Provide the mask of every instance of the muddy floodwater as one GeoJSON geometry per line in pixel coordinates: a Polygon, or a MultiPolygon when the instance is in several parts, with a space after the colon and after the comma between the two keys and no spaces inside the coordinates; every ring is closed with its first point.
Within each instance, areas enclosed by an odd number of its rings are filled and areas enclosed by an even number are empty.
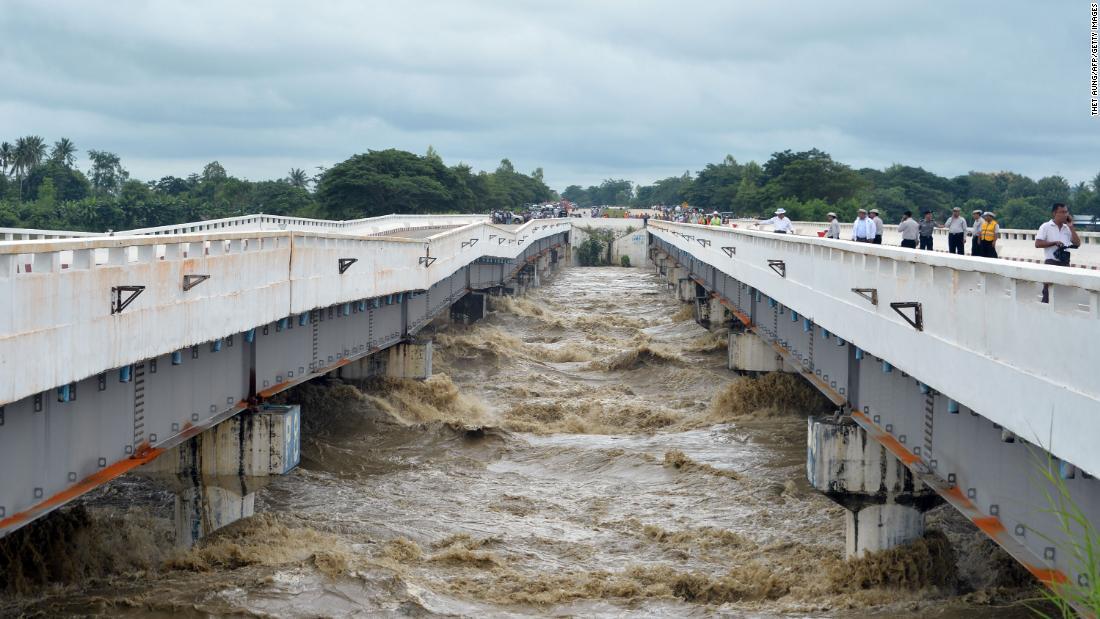
{"type": "Polygon", "coordinates": [[[492,315],[473,326],[434,324],[435,376],[426,382],[381,380],[352,384],[328,379],[299,387],[284,397],[302,405],[302,464],[255,492],[255,513],[188,548],[176,546],[171,489],[141,476],[127,476],[94,493],[82,507],[60,511],[0,551],[7,571],[0,615],[164,617],[470,616],[697,617],[1029,617],[1020,600],[1035,595],[1035,584],[966,521],[942,506],[928,515],[929,535],[913,547],[850,563],[843,562],[843,511],[805,483],[805,416],[828,405],[796,376],[739,377],[725,368],[725,337],[699,327],[656,275],[642,269],[576,268],[562,271],[523,298],[494,298],[492,315]]]}

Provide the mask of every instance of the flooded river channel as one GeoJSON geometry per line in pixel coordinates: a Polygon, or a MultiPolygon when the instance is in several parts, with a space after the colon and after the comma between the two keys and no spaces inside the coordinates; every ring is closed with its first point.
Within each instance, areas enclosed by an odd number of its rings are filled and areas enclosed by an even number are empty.
{"type": "Polygon", "coordinates": [[[699,327],[656,275],[641,269],[573,268],[521,298],[494,298],[492,315],[473,326],[434,324],[435,376],[426,382],[381,380],[352,384],[328,379],[299,387],[284,397],[302,405],[302,465],[289,475],[274,479],[255,493],[255,514],[185,548],[175,544],[172,492],[140,476],[127,476],[96,492],[83,507],[64,511],[35,525],[21,547],[5,546],[7,592],[0,597],[0,615],[164,617],[258,616],[285,617],[349,616],[818,617],[1029,617],[1019,600],[1036,594],[1033,583],[966,521],[942,506],[928,515],[929,536],[912,547],[853,563],[843,562],[843,511],[805,483],[805,416],[828,406],[796,376],[740,377],[726,369],[725,337],[699,327]],[[60,584],[40,585],[46,571],[60,584]]]}

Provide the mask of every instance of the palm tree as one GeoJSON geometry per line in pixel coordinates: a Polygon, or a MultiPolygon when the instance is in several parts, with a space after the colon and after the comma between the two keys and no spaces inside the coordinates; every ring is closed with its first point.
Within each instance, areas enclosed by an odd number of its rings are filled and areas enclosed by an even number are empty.
{"type": "Polygon", "coordinates": [[[71,140],[64,137],[57,141],[54,145],[50,155],[50,159],[63,165],[70,168],[75,164],[75,156],[77,149],[71,140]]]}
{"type": "Polygon", "coordinates": [[[292,187],[306,189],[309,181],[304,170],[299,168],[292,168],[289,172],[287,180],[292,187]]]}
{"type": "Polygon", "coordinates": [[[5,141],[6,142],[0,143],[0,174],[7,174],[10,168],[14,168],[14,150],[11,144],[5,141]]]}
{"type": "Polygon", "coordinates": [[[20,200],[22,200],[23,192],[23,180],[26,174],[41,163],[46,153],[45,141],[39,136],[26,136],[17,139],[14,149],[14,166],[20,185],[20,200]]]}

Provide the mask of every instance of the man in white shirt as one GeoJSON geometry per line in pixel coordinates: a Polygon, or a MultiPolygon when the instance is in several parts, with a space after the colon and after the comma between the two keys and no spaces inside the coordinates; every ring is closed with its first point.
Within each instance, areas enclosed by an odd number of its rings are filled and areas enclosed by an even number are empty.
{"type": "MultiPolygon", "coordinates": [[[[1052,207],[1052,218],[1040,226],[1035,239],[1035,247],[1044,249],[1044,264],[1067,267],[1071,265],[1068,249],[1079,247],[1080,239],[1074,227],[1072,218],[1065,204],[1056,202],[1052,207]]],[[[1043,303],[1049,302],[1049,284],[1045,284],[1043,289],[1042,298],[1043,303]]]]}
{"type": "Polygon", "coordinates": [[[830,211],[827,215],[829,222],[829,226],[825,236],[825,238],[840,239],[840,227],[835,213],[830,211]]]}
{"type": "Polygon", "coordinates": [[[1061,203],[1055,203],[1052,208],[1052,218],[1039,227],[1035,240],[1035,247],[1044,249],[1045,264],[1070,267],[1070,262],[1065,253],[1061,256],[1056,255],[1059,249],[1080,246],[1080,239],[1075,229],[1067,207],[1061,203]]]}
{"type": "Polygon", "coordinates": [[[971,254],[974,256],[980,255],[979,246],[980,229],[982,221],[982,212],[979,208],[972,211],[973,222],[970,231],[972,238],[971,254]]]}
{"type": "Polygon", "coordinates": [[[858,216],[853,225],[852,234],[852,240],[859,242],[873,243],[877,231],[874,221],[867,216],[867,211],[862,208],[858,210],[858,216]]]}
{"type": "Polygon", "coordinates": [[[903,219],[899,224],[897,229],[902,238],[901,245],[903,247],[913,249],[917,248],[918,237],[919,233],[919,226],[917,222],[912,219],[912,212],[908,210],[903,213],[903,219]]]}
{"type": "Polygon", "coordinates": [[[961,255],[965,255],[964,246],[965,236],[968,226],[967,222],[961,215],[961,208],[955,207],[952,212],[952,216],[947,220],[943,226],[947,228],[948,236],[949,253],[961,255]]]}
{"type": "Polygon", "coordinates": [[[874,222],[876,231],[873,243],[876,244],[881,244],[884,227],[884,223],[879,215],[879,211],[876,209],[871,209],[869,212],[870,219],[874,222]]]}
{"type": "Polygon", "coordinates": [[[775,211],[775,216],[767,220],[760,221],[760,225],[773,225],[773,232],[784,234],[789,233],[793,233],[793,228],[790,219],[786,217],[785,213],[786,213],[785,209],[780,208],[775,211]]]}

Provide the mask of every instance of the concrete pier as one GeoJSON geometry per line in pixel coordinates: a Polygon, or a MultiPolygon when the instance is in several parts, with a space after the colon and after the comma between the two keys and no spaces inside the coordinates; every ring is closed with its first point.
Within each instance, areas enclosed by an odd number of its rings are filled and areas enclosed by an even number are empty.
{"type": "Polygon", "coordinates": [[[846,558],[862,557],[867,552],[884,550],[914,541],[924,534],[924,513],[943,501],[938,494],[914,477],[910,470],[879,443],[870,439],[862,428],[849,421],[811,418],[808,422],[807,476],[813,486],[846,509],[846,558]]]}
{"type": "Polygon", "coordinates": [[[467,324],[475,322],[484,318],[487,310],[486,293],[470,292],[454,303],[450,309],[450,317],[452,321],[467,324]]]}
{"type": "MultiPolygon", "coordinates": [[[[345,379],[363,379],[381,376],[424,380],[432,376],[432,364],[433,350],[431,340],[399,342],[385,350],[353,361],[336,370],[337,377],[345,379]]],[[[482,296],[481,306],[484,313],[484,297],[482,296]]]]}
{"type": "Polygon", "coordinates": [[[770,343],[750,331],[734,329],[727,335],[728,368],[737,372],[751,374],[776,371],[795,372],[782,358],[770,343]]]}
{"type": "Polygon", "coordinates": [[[300,458],[300,407],[296,405],[264,405],[257,410],[243,412],[183,442],[143,467],[142,472],[156,474],[167,473],[189,477],[200,476],[209,477],[240,476],[259,477],[285,474],[297,466],[300,458]]]}
{"type": "Polygon", "coordinates": [[[272,476],[286,474],[298,465],[300,458],[300,408],[296,405],[264,405],[260,409],[241,413],[185,441],[138,470],[175,492],[174,513],[178,545],[187,547],[216,530],[240,519],[254,514],[255,494],[272,476]]]}

